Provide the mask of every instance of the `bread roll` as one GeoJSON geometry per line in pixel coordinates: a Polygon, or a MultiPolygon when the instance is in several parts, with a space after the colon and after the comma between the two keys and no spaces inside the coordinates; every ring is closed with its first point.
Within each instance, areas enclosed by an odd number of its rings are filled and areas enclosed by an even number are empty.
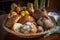
{"type": "Polygon", "coordinates": [[[34,13],[33,3],[29,3],[28,2],[27,7],[29,11],[34,13]]]}
{"type": "Polygon", "coordinates": [[[38,32],[37,31],[37,27],[31,22],[27,22],[23,25],[25,26],[21,28],[21,32],[24,33],[28,34],[29,33],[30,34],[38,32]]]}
{"type": "Polygon", "coordinates": [[[37,26],[38,30],[38,32],[44,32],[44,30],[42,26],[37,26]]]}
{"type": "Polygon", "coordinates": [[[19,23],[16,23],[14,24],[12,29],[16,32],[20,32],[20,28],[24,26],[23,25],[19,23]]]}
{"type": "Polygon", "coordinates": [[[31,16],[27,15],[26,15],[22,17],[21,18],[18,23],[22,23],[23,24],[27,22],[32,22],[36,20],[31,16]]]}
{"type": "Polygon", "coordinates": [[[21,17],[20,15],[16,15],[7,20],[6,25],[8,28],[11,28],[13,24],[17,22],[21,17]]]}
{"type": "Polygon", "coordinates": [[[18,6],[17,5],[16,3],[12,3],[11,6],[11,10],[16,10],[14,9],[18,6]]]}
{"type": "Polygon", "coordinates": [[[49,29],[55,26],[54,24],[55,23],[51,21],[53,20],[50,20],[44,17],[41,17],[37,22],[38,25],[43,26],[44,29],[49,29]]]}
{"type": "Polygon", "coordinates": [[[8,16],[8,18],[10,18],[14,16],[14,15],[18,15],[17,14],[15,11],[11,11],[8,16]]]}
{"type": "Polygon", "coordinates": [[[37,21],[40,17],[45,16],[47,15],[47,11],[44,9],[39,9],[35,10],[35,11],[33,15],[35,19],[36,17],[37,21]]]}

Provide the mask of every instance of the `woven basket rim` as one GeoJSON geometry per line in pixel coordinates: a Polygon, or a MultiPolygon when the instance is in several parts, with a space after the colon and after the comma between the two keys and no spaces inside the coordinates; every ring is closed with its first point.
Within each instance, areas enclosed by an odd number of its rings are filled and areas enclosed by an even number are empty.
{"type": "Polygon", "coordinates": [[[53,30],[53,28],[52,28],[49,30],[43,32],[31,34],[25,34],[18,32],[14,32],[14,31],[10,29],[5,26],[5,23],[7,19],[7,18],[6,16],[5,20],[4,20],[2,25],[4,29],[8,32],[20,37],[25,37],[36,36],[43,35],[53,30]]]}

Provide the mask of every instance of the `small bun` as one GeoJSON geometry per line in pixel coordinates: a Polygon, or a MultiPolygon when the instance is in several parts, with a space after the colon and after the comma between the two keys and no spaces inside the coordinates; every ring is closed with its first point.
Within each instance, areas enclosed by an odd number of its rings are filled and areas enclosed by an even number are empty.
{"type": "Polygon", "coordinates": [[[54,22],[53,24],[52,20],[50,20],[44,17],[40,18],[37,22],[38,25],[40,25],[45,29],[49,29],[53,27],[54,27],[54,22]]]}
{"type": "Polygon", "coordinates": [[[12,3],[11,6],[11,10],[16,10],[14,9],[18,6],[17,5],[16,3],[12,3]]]}
{"type": "Polygon", "coordinates": [[[38,30],[38,32],[44,32],[44,30],[42,26],[37,26],[38,30]]]}
{"type": "Polygon", "coordinates": [[[23,25],[19,23],[15,23],[13,26],[12,30],[14,30],[16,32],[20,32],[20,28],[24,26],[23,25]]]}

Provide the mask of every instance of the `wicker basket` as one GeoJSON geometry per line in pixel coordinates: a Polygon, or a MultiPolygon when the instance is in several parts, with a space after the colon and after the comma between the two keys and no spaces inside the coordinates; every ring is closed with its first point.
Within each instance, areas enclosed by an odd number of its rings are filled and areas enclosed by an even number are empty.
{"type": "Polygon", "coordinates": [[[6,20],[7,22],[7,16],[5,20],[4,20],[2,25],[4,29],[8,32],[13,34],[19,37],[26,38],[32,38],[39,37],[51,31],[52,31],[53,28],[50,29],[46,31],[38,33],[32,34],[23,34],[19,32],[15,32],[5,26],[6,20]]]}

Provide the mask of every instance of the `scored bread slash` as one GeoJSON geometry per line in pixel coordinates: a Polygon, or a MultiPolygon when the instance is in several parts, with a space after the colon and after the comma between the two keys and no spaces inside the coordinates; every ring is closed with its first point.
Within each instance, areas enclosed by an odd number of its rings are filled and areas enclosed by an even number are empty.
{"type": "Polygon", "coordinates": [[[20,15],[16,15],[7,20],[6,26],[9,28],[11,28],[12,27],[14,23],[18,22],[18,20],[22,17],[20,15]]]}

